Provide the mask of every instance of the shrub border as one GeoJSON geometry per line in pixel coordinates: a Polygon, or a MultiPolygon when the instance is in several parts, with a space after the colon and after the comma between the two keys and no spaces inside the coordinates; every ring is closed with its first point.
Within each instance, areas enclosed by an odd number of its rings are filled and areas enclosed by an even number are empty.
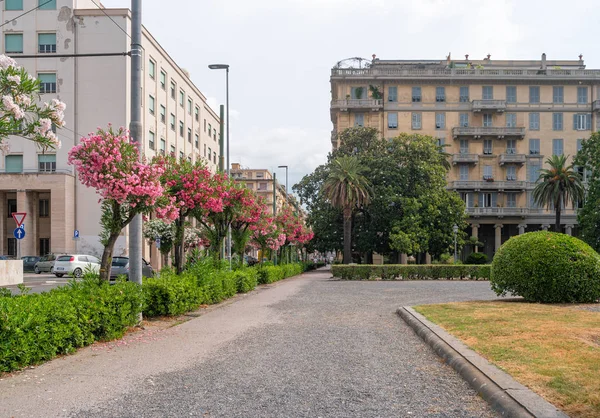
{"type": "Polygon", "coordinates": [[[331,269],[333,277],[343,280],[375,280],[379,279],[384,280],[489,280],[491,275],[491,265],[333,265],[331,269]]]}

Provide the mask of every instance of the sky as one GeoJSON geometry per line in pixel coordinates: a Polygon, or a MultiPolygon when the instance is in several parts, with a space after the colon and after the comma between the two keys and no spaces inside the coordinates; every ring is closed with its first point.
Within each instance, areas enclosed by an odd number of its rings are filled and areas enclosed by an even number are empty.
{"type": "MultiPolygon", "coordinates": [[[[210,71],[207,66],[212,63],[230,64],[230,161],[249,168],[265,168],[276,172],[279,179],[285,179],[285,170],[276,166],[289,165],[289,188],[324,162],[331,150],[330,87],[330,70],[338,61],[351,57],[371,58],[373,54],[382,59],[445,59],[449,52],[456,58],[469,54],[471,59],[482,59],[489,53],[492,59],[539,59],[544,51],[549,59],[577,59],[581,52],[588,69],[600,69],[600,55],[596,36],[599,21],[595,0],[572,0],[568,2],[552,0],[216,0],[143,0],[143,24],[182,68],[189,70],[192,79],[218,113],[218,105],[225,102],[225,75],[223,71],[210,71]]],[[[130,7],[130,0],[101,0],[105,7],[130,7]]]]}

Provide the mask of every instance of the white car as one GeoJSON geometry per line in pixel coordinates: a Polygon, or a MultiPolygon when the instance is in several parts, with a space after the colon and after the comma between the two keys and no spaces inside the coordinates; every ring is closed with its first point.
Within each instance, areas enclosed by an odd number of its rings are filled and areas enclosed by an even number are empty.
{"type": "Polygon", "coordinates": [[[85,271],[91,271],[98,274],[100,269],[100,260],[94,256],[74,254],[75,255],[62,255],[57,257],[55,262],[53,271],[56,277],[62,277],[65,275],[69,275],[78,278],[82,277],[85,271]]]}

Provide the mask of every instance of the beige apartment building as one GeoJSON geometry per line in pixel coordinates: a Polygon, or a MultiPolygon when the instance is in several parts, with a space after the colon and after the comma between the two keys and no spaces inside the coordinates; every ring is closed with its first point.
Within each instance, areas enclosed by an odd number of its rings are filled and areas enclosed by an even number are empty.
{"type": "MultiPolygon", "coordinates": [[[[459,193],[466,204],[470,226],[467,232],[484,243],[484,251],[490,256],[511,236],[531,231],[554,229],[554,212],[534,205],[532,194],[540,170],[551,155],[566,154],[570,161],[581,146],[581,141],[599,128],[600,98],[600,70],[586,70],[582,56],[577,60],[547,60],[544,53],[540,60],[492,60],[491,55],[481,60],[447,58],[443,60],[381,60],[373,56],[373,61],[359,60],[341,61],[331,72],[331,114],[333,125],[332,148],[339,146],[337,133],[355,125],[377,128],[384,138],[391,138],[403,132],[435,136],[450,155],[452,168],[448,176],[448,188],[459,193]]],[[[577,230],[576,209],[570,204],[561,216],[561,231],[572,235],[577,230]]]]}
{"type": "MultiPolygon", "coordinates": [[[[58,98],[67,104],[65,119],[67,127],[56,132],[62,143],[62,149],[44,153],[31,143],[21,138],[10,138],[10,152],[0,157],[0,254],[16,255],[16,240],[12,237],[15,226],[10,214],[15,211],[28,213],[25,223],[26,236],[21,243],[21,255],[42,255],[48,253],[76,252],[99,256],[102,249],[98,236],[100,232],[100,207],[96,192],[81,185],[76,178],[72,167],[67,164],[67,154],[82,136],[108,125],[129,127],[131,60],[126,56],[96,57],[53,57],[57,55],[107,53],[125,53],[130,50],[131,16],[129,9],[100,9],[90,0],[5,0],[2,5],[2,22],[18,18],[2,28],[2,52],[12,57],[22,66],[42,81],[42,101],[58,98]],[[41,5],[45,5],[22,16],[21,15],[41,5]],[[75,230],[80,238],[75,239],[75,230]]],[[[143,28],[143,147],[146,158],[169,153],[194,161],[203,160],[212,171],[216,171],[219,159],[219,117],[207,104],[206,98],[192,80],[188,72],[179,67],[153,36],[143,28]]],[[[156,247],[146,244],[143,256],[157,267],[159,262],[156,247]]],[[[115,255],[127,254],[128,234],[125,230],[115,248],[115,255]]]]}

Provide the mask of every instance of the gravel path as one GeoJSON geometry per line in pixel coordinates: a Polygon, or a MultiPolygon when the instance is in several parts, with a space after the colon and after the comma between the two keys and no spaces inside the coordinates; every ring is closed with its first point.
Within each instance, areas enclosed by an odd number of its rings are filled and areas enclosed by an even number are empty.
{"type": "MultiPolygon", "coordinates": [[[[251,327],[201,361],[191,363],[181,370],[150,376],[137,382],[138,388],[86,408],[70,412],[74,417],[176,417],[189,416],[212,417],[489,417],[496,416],[454,371],[442,363],[434,353],[394,314],[398,306],[440,302],[491,299],[495,297],[486,282],[345,282],[329,280],[330,272],[317,272],[300,279],[303,283],[297,292],[270,305],[271,320],[251,327]]],[[[190,322],[209,320],[202,316],[190,322]]],[[[254,315],[250,308],[243,315],[254,315]]]]}

